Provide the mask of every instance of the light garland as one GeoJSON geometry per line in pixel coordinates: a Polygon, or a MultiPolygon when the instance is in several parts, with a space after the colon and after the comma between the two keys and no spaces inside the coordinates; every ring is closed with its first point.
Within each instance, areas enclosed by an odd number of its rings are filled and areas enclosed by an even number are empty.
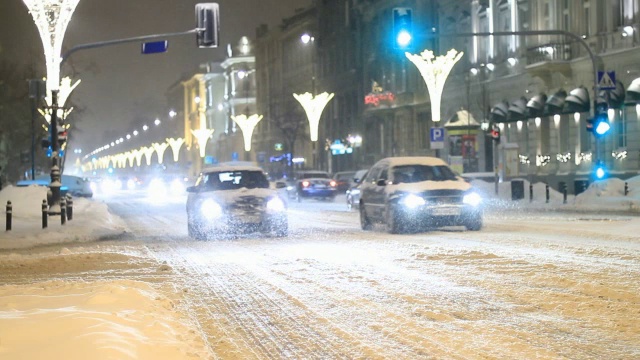
{"type": "Polygon", "coordinates": [[[626,158],[627,158],[627,150],[621,150],[619,151],[613,151],[612,153],[612,157],[617,160],[622,160],[626,158]]]}
{"type": "Polygon", "coordinates": [[[538,154],[536,157],[536,165],[540,167],[543,167],[549,164],[551,159],[551,156],[538,154]]]}
{"type": "Polygon", "coordinates": [[[519,160],[520,164],[524,164],[526,165],[530,164],[530,160],[529,156],[523,155],[519,155],[519,160]]]}
{"type": "Polygon", "coordinates": [[[590,152],[586,153],[581,153],[576,156],[576,165],[579,165],[584,162],[591,162],[592,158],[592,153],[590,152]]]}
{"type": "Polygon", "coordinates": [[[572,157],[572,153],[568,152],[563,154],[561,153],[557,154],[556,157],[557,161],[561,162],[562,163],[566,163],[570,161],[572,157]]]}

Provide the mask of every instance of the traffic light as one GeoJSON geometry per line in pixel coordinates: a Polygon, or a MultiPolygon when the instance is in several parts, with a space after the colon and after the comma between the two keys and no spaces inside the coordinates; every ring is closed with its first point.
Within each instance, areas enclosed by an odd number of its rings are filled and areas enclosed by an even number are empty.
{"type": "MultiPolygon", "coordinates": [[[[601,113],[596,115],[596,116],[591,122],[591,127],[595,135],[599,137],[603,136],[608,133],[611,128],[611,126],[608,119],[608,115],[605,113],[601,113]]],[[[589,129],[589,122],[587,122],[587,129],[589,129]]]]}
{"type": "Polygon", "coordinates": [[[406,49],[410,46],[412,39],[412,8],[401,7],[403,8],[393,8],[393,32],[394,40],[395,47],[402,49],[406,49]]]}
{"type": "Polygon", "coordinates": [[[196,25],[199,30],[196,34],[197,44],[199,48],[214,48],[218,47],[219,39],[219,5],[216,3],[200,3],[195,5],[196,17],[196,25]]]}
{"type": "Polygon", "coordinates": [[[494,141],[499,142],[501,136],[500,129],[498,126],[494,126],[491,131],[491,136],[494,141]]]}
{"type": "Polygon", "coordinates": [[[57,128],[57,139],[59,148],[63,148],[63,147],[67,140],[68,134],[66,127],[63,125],[58,125],[57,128]]]}
{"type": "Polygon", "coordinates": [[[595,165],[594,172],[595,178],[598,180],[604,179],[607,173],[607,170],[604,164],[600,161],[595,165]]]}
{"type": "Polygon", "coordinates": [[[594,119],[588,118],[586,120],[586,130],[589,132],[593,132],[594,128],[594,119]]]}

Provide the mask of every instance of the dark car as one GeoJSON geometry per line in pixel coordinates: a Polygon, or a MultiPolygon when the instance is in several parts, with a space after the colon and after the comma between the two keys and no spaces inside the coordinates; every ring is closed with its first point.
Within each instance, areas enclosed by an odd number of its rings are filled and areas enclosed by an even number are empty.
{"type": "Polygon", "coordinates": [[[310,170],[308,171],[300,171],[295,174],[294,183],[288,191],[288,196],[300,202],[304,199],[321,199],[333,201],[338,193],[335,181],[330,176],[328,172],[322,171],[310,170]]]}
{"type": "Polygon", "coordinates": [[[258,232],[283,237],[288,235],[288,220],[286,203],[278,194],[276,190],[270,188],[270,184],[261,168],[255,166],[221,165],[204,170],[197,179],[195,185],[187,188],[188,195],[187,202],[188,228],[189,236],[198,239],[204,239],[221,234],[240,234],[258,232]]]}
{"type": "Polygon", "coordinates": [[[338,193],[345,193],[351,186],[353,182],[353,179],[356,173],[355,171],[346,171],[342,172],[338,172],[334,174],[333,179],[336,183],[336,188],[337,186],[338,193]]]}
{"type": "Polygon", "coordinates": [[[363,230],[371,229],[373,221],[385,224],[389,233],[400,233],[415,229],[448,226],[464,226],[469,230],[476,231],[482,229],[483,215],[480,197],[468,183],[454,173],[442,159],[430,157],[400,157],[383,159],[376,163],[367,174],[360,187],[360,222],[363,230]]]}

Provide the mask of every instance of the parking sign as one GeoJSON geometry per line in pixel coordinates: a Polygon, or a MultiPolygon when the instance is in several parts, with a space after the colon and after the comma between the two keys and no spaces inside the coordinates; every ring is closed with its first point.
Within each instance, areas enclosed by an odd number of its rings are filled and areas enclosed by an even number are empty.
{"type": "Polygon", "coordinates": [[[430,129],[430,148],[433,149],[444,149],[444,129],[440,127],[434,127],[430,129]]]}

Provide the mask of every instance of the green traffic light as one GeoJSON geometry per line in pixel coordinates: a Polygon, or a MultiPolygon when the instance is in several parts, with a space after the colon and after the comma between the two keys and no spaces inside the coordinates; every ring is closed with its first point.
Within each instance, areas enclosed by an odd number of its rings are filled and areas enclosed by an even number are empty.
{"type": "Polygon", "coordinates": [[[407,47],[410,43],[412,38],[410,33],[406,30],[401,30],[398,34],[396,39],[397,43],[400,47],[407,47]]]}

